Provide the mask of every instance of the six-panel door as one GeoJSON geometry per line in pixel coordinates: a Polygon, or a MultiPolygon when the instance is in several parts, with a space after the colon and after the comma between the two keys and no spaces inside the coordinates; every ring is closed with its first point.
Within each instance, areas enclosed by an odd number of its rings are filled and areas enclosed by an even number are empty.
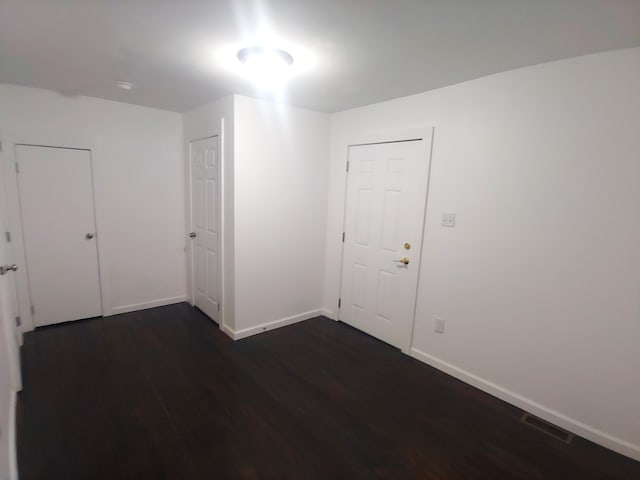
{"type": "Polygon", "coordinates": [[[349,167],[347,182],[340,319],[396,347],[407,350],[410,345],[415,305],[428,182],[430,139],[354,146],[349,147],[349,167]]]}
{"type": "Polygon", "coordinates": [[[191,142],[191,174],[192,196],[192,226],[194,235],[193,242],[193,282],[194,304],[215,321],[219,323],[220,261],[219,250],[220,246],[219,211],[220,200],[219,177],[218,137],[212,137],[201,140],[191,142]]]}

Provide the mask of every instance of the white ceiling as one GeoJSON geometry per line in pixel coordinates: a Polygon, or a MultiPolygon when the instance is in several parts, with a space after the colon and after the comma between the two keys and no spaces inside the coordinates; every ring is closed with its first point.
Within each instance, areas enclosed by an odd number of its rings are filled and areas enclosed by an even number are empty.
{"type": "Polygon", "coordinates": [[[46,88],[72,95],[80,94],[182,112],[230,93],[260,96],[253,85],[221,62],[221,55],[233,56],[238,47],[254,44],[256,36],[270,30],[296,58],[295,67],[305,67],[291,79],[283,95],[288,103],[322,111],[332,112],[424,91],[523,66],[590,53],[640,45],[640,0],[273,0],[269,1],[225,0],[0,0],[0,82],[46,88]],[[130,92],[119,90],[113,82],[118,79],[133,81],[136,88],[130,92]]]}

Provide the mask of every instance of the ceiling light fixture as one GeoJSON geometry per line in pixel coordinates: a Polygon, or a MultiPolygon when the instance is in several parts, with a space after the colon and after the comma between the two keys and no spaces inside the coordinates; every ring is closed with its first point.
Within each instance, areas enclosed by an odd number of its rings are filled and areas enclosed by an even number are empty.
{"type": "Polygon", "coordinates": [[[239,61],[245,65],[259,64],[264,67],[275,68],[279,68],[291,66],[293,63],[293,58],[291,54],[283,50],[258,46],[241,48],[237,54],[239,61]]]}
{"type": "Polygon", "coordinates": [[[291,74],[291,67],[294,60],[291,54],[283,50],[274,48],[259,46],[241,48],[237,53],[237,58],[240,62],[245,75],[254,83],[262,89],[275,91],[283,88],[291,74]]]}
{"type": "Polygon", "coordinates": [[[130,91],[132,90],[134,85],[133,84],[132,82],[118,80],[115,82],[118,88],[128,91],[130,91]]]}

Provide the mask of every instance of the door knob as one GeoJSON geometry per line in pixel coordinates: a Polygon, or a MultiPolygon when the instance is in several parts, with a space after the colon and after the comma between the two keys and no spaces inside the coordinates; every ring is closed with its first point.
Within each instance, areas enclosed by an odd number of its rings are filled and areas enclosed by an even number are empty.
{"type": "Polygon", "coordinates": [[[193,238],[197,238],[195,237],[197,236],[195,232],[191,232],[189,235],[189,237],[193,239],[193,238]]]}
{"type": "Polygon", "coordinates": [[[87,233],[85,236],[86,239],[90,239],[94,238],[94,233],[87,233]]]}
{"type": "Polygon", "coordinates": [[[14,272],[18,270],[18,266],[15,264],[11,264],[13,265],[6,265],[0,266],[0,275],[4,275],[10,271],[14,271],[14,272]]]}
{"type": "Polygon", "coordinates": [[[403,257],[402,259],[398,260],[394,260],[394,262],[399,263],[403,263],[401,264],[407,265],[411,262],[410,261],[408,257],[403,257]]]}

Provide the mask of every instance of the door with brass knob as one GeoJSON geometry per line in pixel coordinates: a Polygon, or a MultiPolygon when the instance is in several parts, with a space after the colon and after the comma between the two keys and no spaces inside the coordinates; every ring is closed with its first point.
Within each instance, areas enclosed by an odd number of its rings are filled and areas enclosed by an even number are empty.
{"type": "Polygon", "coordinates": [[[416,299],[418,275],[417,261],[420,257],[428,181],[430,147],[432,130],[425,130],[420,140],[399,141],[387,143],[360,144],[349,147],[344,229],[342,276],[338,318],[343,321],[405,351],[409,351],[416,299]]]}

